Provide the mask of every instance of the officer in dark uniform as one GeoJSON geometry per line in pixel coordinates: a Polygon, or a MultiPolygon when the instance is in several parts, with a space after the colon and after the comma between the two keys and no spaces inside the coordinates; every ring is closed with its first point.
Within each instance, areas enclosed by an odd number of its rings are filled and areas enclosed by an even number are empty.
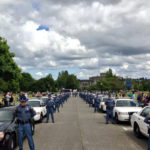
{"type": "Polygon", "coordinates": [[[56,109],[59,113],[60,112],[59,109],[60,106],[59,101],[59,96],[58,98],[56,94],[55,96],[56,96],[54,100],[55,100],[55,111],[56,109]]]}
{"type": "Polygon", "coordinates": [[[113,115],[113,111],[115,104],[114,100],[111,98],[111,95],[109,95],[108,100],[105,102],[106,106],[106,114],[107,112],[106,120],[106,124],[108,124],[109,120],[109,115],[111,115],[111,121],[114,125],[113,115]]]}
{"type": "Polygon", "coordinates": [[[145,118],[144,122],[148,124],[149,124],[148,129],[149,138],[148,141],[148,149],[146,150],[150,150],[150,114],[145,118]]]}
{"type": "Polygon", "coordinates": [[[26,95],[21,95],[20,98],[20,104],[15,110],[15,117],[17,118],[18,128],[19,145],[19,150],[23,150],[23,142],[24,134],[25,134],[28,140],[29,145],[30,149],[31,150],[35,150],[34,143],[32,136],[32,133],[31,122],[34,115],[35,117],[36,113],[30,105],[26,104],[27,100],[28,99],[24,96],[26,95]]]}
{"type": "Polygon", "coordinates": [[[47,114],[47,119],[46,123],[50,122],[49,121],[49,114],[51,114],[51,118],[53,123],[54,123],[54,102],[51,98],[51,95],[48,95],[48,101],[46,102],[47,114]]]}
{"type": "Polygon", "coordinates": [[[92,107],[93,101],[93,96],[94,95],[90,94],[89,103],[89,107],[92,107]]]}
{"type": "Polygon", "coordinates": [[[99,112],[100,99],[99,99],[98,95],[97,95],[94,100],[94,112],[97,112],[95,111],[99,112]]]}

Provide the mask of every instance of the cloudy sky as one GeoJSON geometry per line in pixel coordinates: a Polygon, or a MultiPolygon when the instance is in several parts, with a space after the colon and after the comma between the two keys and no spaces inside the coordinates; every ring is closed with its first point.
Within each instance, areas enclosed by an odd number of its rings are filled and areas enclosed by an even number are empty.
{"type": "Polygon", "coordinates": [[[71,73],[76,74],[79,79],[86,79],[90,76],[97,75],[101,72],[105,72],[108,68],[112,68],[115,73],[121,76],[136,77],[146,77],[150,78],[150,0],[96,0],[98,1],[90,0],[56,0],[0,0],[0,36],[5,37],[8,41],[11,48],[10,50],[16,54],[15,60],[24,72],[30,72],[35,78],[39,78],[51,73],[56,80],[59,71],[63,70],[67,70],[71,73]]]}

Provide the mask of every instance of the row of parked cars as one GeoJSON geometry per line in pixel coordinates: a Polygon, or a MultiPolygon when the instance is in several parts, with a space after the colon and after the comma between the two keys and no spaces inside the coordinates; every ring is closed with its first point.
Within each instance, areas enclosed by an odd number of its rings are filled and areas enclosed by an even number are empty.
{"type": "MultiPolygon", "coordinates": [[[[147,106],[143,108],[139,106],[136,102],[131,99],[127,99],[123,98],[121,99],[114,99],[115,103],[115,106],[113,112],[113,117],[115,118],[116,122],[116,123],[129,121],[130,122],[133,129],[133,131],[136,137],[141,138],[143,135],[148,137],[149,136],[148,131],[149,124],[145,123],[144,121],[146,116],[150,114],[150,106],[147,106]]],[[[99,104],[101,105],[100,106],[102,111],[106,111],[106,106],[104,102],[103,102],[99,104]]],[[[107,101],[106,100],[106,98],[103,98],[103,101],[107,101]]]]}
{"type": "MultiPolygon", "coordinates": [[[[148,124],[144,122],[145,117],[150,114],[150,106],[147,106],[143,108],[136,103],[137,102],[132,99],[127,98],[123,98],[117,99],[113,98],[113,99],[115,102],[115,106],[113,110],[113,117],[115,118],[116,122],[116,123],[125,122],[130,122],[133,129],[134,134],[139,138],[143,136],[143,135],[149,137],[148,130],[149,125],[148,124]]],[[[108,100],[108,96],[98,95],[98,96],[100,100],[100,109],[102,112],[106,112],[106,107],[105,102],[108,100]]],[[[94,97],[97,96],[93,94],[93,107],[94,105],[94,97]]],[[[86,95],[85,97],[87,97],[86,95]]]]}

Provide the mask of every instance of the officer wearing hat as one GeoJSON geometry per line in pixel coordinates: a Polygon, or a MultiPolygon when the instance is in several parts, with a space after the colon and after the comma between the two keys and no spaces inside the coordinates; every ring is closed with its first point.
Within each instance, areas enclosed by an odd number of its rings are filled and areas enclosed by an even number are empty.
{"type": "Polygon", "coordinates": [[[54,101],[55,99],[55,111],[58,110],[56,111],[60,112],[59,109],[60,106],[59,101],[59,96],[58,98],[56,93],[55,97],[54,101]]]}
{"type": "Polygon", "coordinates": [[[54,103],[52,99],[51,100],[51,96],[49,93],[48,97],[48,101],[46,102],[47,114],[47,119],[46,123],[50,122],[49,121],[49,114],[51,114],[51,118],[53,123],[54,123],[54,103]]]}
{"type": "Polygon", "coordinates": [[[112,99],[110,94],[109,93],[108,100],[105,102],[106,106],[106,115],[107,113],[106,120],[106,124],[110,123],[109,122],[109,115],[111,115],[111,121],[114,125],[113,115],[113,111],[115,104],[114,100],[112,99]]]}
{"type": "Polygon", "coordinates": [[[99,112],[100,99],[99,98],[97,94],[94,100],[94,112],[97,112],[95,111],[99,112]]]}
{"type": "Polygon", "coordinates": [[[20,104],[15,110],[15,117],[17,118],[18,128],[19,145],[19,150],[23,150],[23,142],[24,134],[25,134],[28,140],[29,145],[30,149],[31,150],[35,150],[34,143],[32,136],[31,119],[32,121],[33,116],[37,115],[36,114],[32,107],[30,105],[26,104],[27,100],[28,100],[25,95],[21,95],[20,98],[20,104]]]}

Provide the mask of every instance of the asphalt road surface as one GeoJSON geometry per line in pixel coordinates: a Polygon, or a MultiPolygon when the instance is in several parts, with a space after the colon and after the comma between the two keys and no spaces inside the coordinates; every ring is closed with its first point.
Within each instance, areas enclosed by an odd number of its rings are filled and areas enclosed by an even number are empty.
{"type": "MultiPolygon", "coordinates": [[[[128,124],[112,125],[114,124],[105,125],[105,114],[101,113],[94,113],[94,109],[89,107],[88,105],[79,98],[75,98],[71,97],[66,104],[65,103],[64,107],[60,109],[61,112],[55,114],[55,124],[50,123],[46,124],[44,119],[42,124],[36,124],[35,136],[34,134],[35,148],[37,150],[146,150],[147,146],[148,138],[137,139],[133,134],[131,126],[128,124]]],[[[27,139],[24,142],[24,150],[29,150],[27,139]]]]}

